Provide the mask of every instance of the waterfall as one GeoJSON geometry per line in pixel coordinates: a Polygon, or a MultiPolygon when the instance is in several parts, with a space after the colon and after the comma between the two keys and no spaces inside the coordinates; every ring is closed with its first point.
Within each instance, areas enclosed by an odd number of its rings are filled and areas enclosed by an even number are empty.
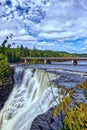
{"type": "Polygon", "coordinates": [[[20,66],[19,67],[15,67],[14,74],[14,87],[9,97],[0,113],[0,130],[29,130],[32,122],[36,116],[45,112],[50,108],[56,105],[57,105],[58,97],[58,89],[57,89],[55,84],[51,81],[53,80],[59,77],[59,76],[55,74],[49,73],[43,70],[36,69],[20,66]],[[55,95],[55,99],[54,97],[55,95]]]}

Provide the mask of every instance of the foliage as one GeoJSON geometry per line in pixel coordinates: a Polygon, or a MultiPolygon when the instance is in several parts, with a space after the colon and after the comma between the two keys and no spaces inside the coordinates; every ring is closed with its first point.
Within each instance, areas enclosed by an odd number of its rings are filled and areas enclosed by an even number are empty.
{"type": "MultiPolygon", "coordinates": [[[[1,44],[0,49],[0,53],[1,53],[5,54],[8,58],[10,63],[21,62],[20,57],[72,57],[76,56],[74,57],[78,56],[76,57],[80,56],[84,56],[84,55],[70,54],[72,53],[62,52],[48,50],[37,50],[37,49],[34,45],[33,49],[29,49],[29,48],[22,46],[24,45],[16,46],[16,43],[12,43],[10,44],[8,43],[9,39],[13,37],[13,36],[11,33],[10,35],[5,38],[5,39],[1,44]]],[[[37,61],[32,61],[35,63],[37,63],[37,61]]],[[[86,54],[85,55],[86,57],[86,54]]]]}
{"type": "Polygon", "coordinates": [[[7,58],[4,54],[0,54],[0,82],[3,81],[7,76],[7,78],[11,76],[11,71],[9,65],[8,59],[7,58]]]}
{"type": "Polygon", "coordinates": [[[85,103],[78,103],[79,107],[74,108],[70,108],[69,112],[68,112],[66,117],[64,121],[65,125],[71,130],[86,130],[87,126],[87,104],[85,103]]]}
{"type": "Polygon", "coordinates": [[[68,97],[63,98],[61,102],[60,101],[60,105],[59,103],[58,105],[55,109],[53,115],[54,116],[56,116],[63,108],[65,115],[67,111],[67,106],[71,104],[70,103],[72,99],[71,98],[67,96],[68,97]]]}
{"type": "Polygon", "coordinates": [[[83,102],[77,102],[75,101],[76,95],[76,91],[81,90],[83,91],[83,96],[85,91],[86,95],[87,95],[87,81],[86,81],[82,84],[78,84],[75,89],[69,89],[63,88],[61,91],[61,95],[62,93],[63,97],[61,101],[57,106],[54,111],[53,115],[54,117],[58,115],[58,113],[62,110],[64,112],[65,118],[62,122],[63,122],[63,128],[60,130],[86,130],[87,128],[87,103],[83,102]],[[71,104],[74,103],[74,106],[71,104]]]}
{"type": "MultiPolygon", "coordinates": [[[[58,51],[44,50],[37,50],[37,49],[34,45],[33,49],[29,49],[29,48],[22,46],[24,45],[16,46],[16,43],[12,43],[10,44],[8,43],[9,39],[10,39],[14,36],[11,34],[10,35],[5,38],[5,39],[1,44],[0,49],[0,53],[2,53],[6,55],[9,60],[10,63],[14,63],[21,62],[20,58],[23,57],[75,57],[73,56],[78,57],[80,56],[84,57],[82,56],[87,56],[87,54],[73,54],[65,52],[58,51]]],[[[33,63],[38,63],[38,62],[34,60],[33,63]]],[[[55,61],[54,59],[53,61],[55,61]]]]}

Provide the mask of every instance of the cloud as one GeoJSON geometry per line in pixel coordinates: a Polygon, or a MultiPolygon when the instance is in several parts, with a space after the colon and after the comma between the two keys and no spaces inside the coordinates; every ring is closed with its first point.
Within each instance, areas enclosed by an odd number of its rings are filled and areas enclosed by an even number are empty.
{"type": "Polygon", "coordinates": [[[87,20],[86,14],[87,8],[84,7],[84,5],[86,1],[84,1],[84,4],[79,0],[78,1],[77,3],[75,0],[68,1],[70,0],[60,1],[58,1],[58,2],[56,0],[52,1],[50,6],[48,10],[47,11],[45,19],[42,20],[41,25],[42,28],[41,29],[42,32],[40,33],[42,34],[38,35],[42,37],[42,35],[47,37],[48,36],[49,38],[49,33],[45,33],[49,31],[51,31],[52,36],[54,35],[55,37],[55,34],[54,29],[56,32],[56,34],[58,38],[64,38],[62,39],[66,38],[64,39],[71,37],[78,37],[87,36],[87,30],[86,32],[87,26],[86,18],[87,20]],[[53,34],[52,32],[53,30],[53,34]]]}
{"type": "Polygon", "coordinates": [[[19,41],[17,40],[24,41],[35,41],[36,39],[31,36],[27,35],[24,35],[20,36],[13,37],[13,39],[11,39],[17,41],[15,40],[19,41]]]}
{"type": "Polygon", "coordinates": [[[56,44],[52,43],[48,43],[47,45],[47,42],[40,42],[36,44],[39,46],[54,46],[56,44]]]}
{"type": "Polygon", "coordinates": [[[34,43],[35,44],[38,46],[44,46],[45,49],[49,48],[50,45],[51,47],[51,49],[56,50],[58,49],[68,51],[78,52],[78,47],[81,52],[82,52],[82,49],[86,43],[85,39],[87,36],[87,0],[46,0],[25,0],[1,0],[0,3],[0,38],[3,39],[7,34],[8,36],[11,32],[14,35],[13,40],[18,43],[18,42],[22,43],[22,41],[26,41],[23,44],[31,47],[31,44],[28,44],[28,41],[32,41],[32,47],[34,43]],[[39,39],[48,39],[48,41],[45,41],[45,43],[39,41],[39,39]],[[67,42],[64,41],[67,40],[71,40],[67,42]],[[79,38],[83,38],[84,40],[83,40],[79,38]],[[51,43],[49,42],[52,40],[53,40],[51,43]],[[55,47],[57,46],[58,48],[55,47]],[[80,44],[80,48],[79,46],[80,44]]]}

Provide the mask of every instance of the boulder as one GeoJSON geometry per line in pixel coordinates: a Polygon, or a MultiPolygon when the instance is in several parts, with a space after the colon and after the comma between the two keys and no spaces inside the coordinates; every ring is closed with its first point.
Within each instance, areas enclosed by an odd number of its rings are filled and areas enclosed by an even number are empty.
{"type": "Polygon", "coordinates": [[[58,130],[56,129],[60,130],[63,125],[61,124],[64,122],[62,122],[64,118],[64,116],[63,112],[61,112],[57,115],[59,116],[54,117],[52,116],[53,114],[54,108],[49,109],[47,112],[46,112],[43,114],[37,116],[32,123],[30,130],[58,130]]]}

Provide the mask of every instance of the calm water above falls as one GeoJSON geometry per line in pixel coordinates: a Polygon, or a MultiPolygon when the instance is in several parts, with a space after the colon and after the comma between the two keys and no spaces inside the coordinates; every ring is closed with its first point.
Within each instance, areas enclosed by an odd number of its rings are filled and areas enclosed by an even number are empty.
{"type": "Polygon", "coordinates": [[[87,61],[78,61],[78,64],[76,65],[72,65],[72,63],[70,62],[56,62],[49,64],[39,64],[35,65],[37,64],[33,65],[35,64],[29,65],[28,66],[32,68],[32,67],[35,68],[48,69],[49,70],[56,69],[57,71],[57,69],[69,71],[80,72],[87,72],[87,61]]]}
{"type": "MultiPolygon", "coordinates": [[[[45,112],[50,108],[58,104],[59,100],[59,98],[62,98],[62,94],[60,97],[59,95],[60,90],[61,92],[61,88],[56,88],[56,83],[55,85],[53,81],[57,81],[60,85],[64,85],[69,87],[73,86],[74,86],[80,82],[81,82],[87,78],[87,76],[85,76],[82,74],[77,74],[77,71],[83,72],[87,72],[87,65],[80,62],[77,66],[73,66],[68,62],[62,63],[64,62],[61,63],[57,63],[48,65],[46,64],[40,65],[42,64],[36,65],[13,65],[15,66],[14,77],[14,87],[12,93],[11,93],[9,98],[5,104],[4,107],[0,113],[0,130],[30,130],[31,124],[35,117],[40,114],[45,112]],[[70,70],[74,71],[75,73],[71,72],[70,70]],[[49,71],[53,73],[49,73],[47,71],[49,71]],[[45,70],[46,68],[46,71],[43,71],[45,70]],[[55,99],[54,97],[55,94],[55,99]],[[55,100],[56,98],[56,102],[55,100]]],[[[77,96],[80,97],[82,96],[80,92],[80,95],[77,96]]]]}
{"type": "Polygon", "coordinates": [[[66,62],[56,63],[58,68],[63,69],[75,71],[83,72],[87,72],[87,61],[78,61],[78,64],[76,65],[72,65],[71,62],[66,62]]]}

